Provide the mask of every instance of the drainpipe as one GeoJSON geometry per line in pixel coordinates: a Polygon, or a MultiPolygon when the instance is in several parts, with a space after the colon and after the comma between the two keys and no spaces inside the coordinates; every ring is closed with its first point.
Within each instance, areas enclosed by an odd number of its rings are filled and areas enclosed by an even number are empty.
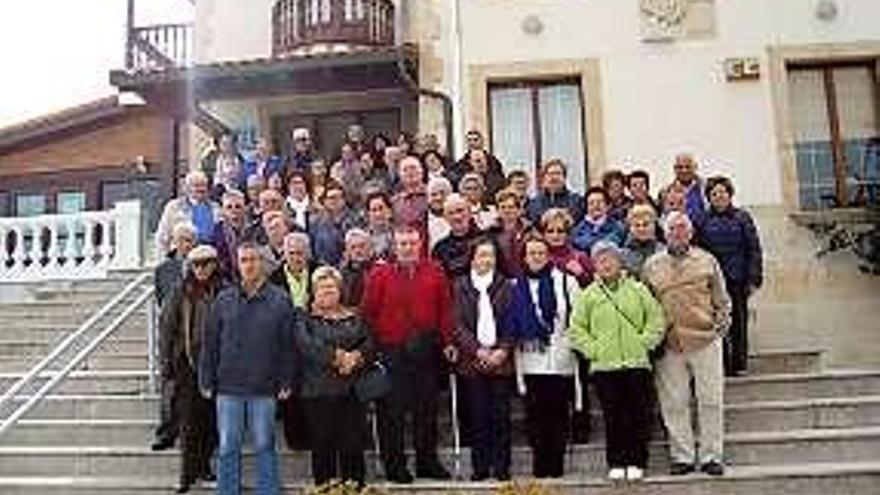
{"type": "Polygon", "coordinates": [[[420,87],[413,78],[405,64],[405,54],[403,48],[398,47],[397,64],[398,71],[408,90],[420,96],[439,100],[443,107],[444,121],[444,125],[446,136],[446,149],[450,159],[454,159],[457,150],[454,149],[455,144],[454,125],[454,106],[452,98],[448,95],[440,91],[420,87]]]}
{"type": "MultiPolygon", "coordinates": [[[[461,18],[461,5],[460,0],[452,0],[450,3],[451,12],[450,18],[452,22],[452,60],[453,64],[452,71],[452,98],[454,106],[460,110],[453,117],[453,125],[455,136],[455,141],[460,147],[463,142],[464,130],[464,122],[462,112],[463,106],[463,86],[462,47],[463,41],[461,18]]],[[[455,148],[453,156],[460,156],[464,150],[455,148]]]]}

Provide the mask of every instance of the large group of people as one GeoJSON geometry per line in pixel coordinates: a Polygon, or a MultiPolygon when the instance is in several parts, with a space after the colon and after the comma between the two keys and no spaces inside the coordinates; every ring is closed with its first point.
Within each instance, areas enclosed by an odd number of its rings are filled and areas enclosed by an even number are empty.
{"type": "Polygon", "coordinates": [[[668,436],[671,473],[723,475],[723,377],[747,373],[748,298],[762,284],[762,255],[758,233],[750,214],[733,205],[734,185],[728,177],[700,177],[693,155],[676,156],[673,181],[652,198],[650,174],[642,170],[611,170],[582,194],[567,185],[567,164],[554,158],[542,166],[533,185],[530,175],[518,169],[507,173],[476,130],[468,133],[466,154],[456,163],[446,159],[433,136],[367,137],[359,126],[351,126],[336,162],[317,155],[308,129],[295,129],[286,157],[273,155],[265,139],[246,160],[230,136],[223,136],[201,165],[185,177],[183,194],[166,204],[155,239],[162,260],[155,277],[160,307],[162,406],[154,450],[170,448],[180,433],[182,459],[179,493],[201,480],[217,480],[218,494],[240,493],[242,443],[247,430],[254,444],[258,493],[280,493],[274,424],[279,416],[288,447],[309,450],[315,484],[339,480],[364,485],[368,412],[375,403],[378,447],[388,482],[407,484],[418,478],[449,479],[450,473],[438,455],[440,397],[448,382],[453,384],[459,429],[471,451],[472,480],[511,479],[511,403],[522,397],[535,478],[563,477],[568,445],[590,439],[589,387],[593,387],[604,416],[608,478],[617,482],[643,478],[656,398],[668,436]],[[415,472],[405,454],[407,437],[413,441],[415,472]]]}

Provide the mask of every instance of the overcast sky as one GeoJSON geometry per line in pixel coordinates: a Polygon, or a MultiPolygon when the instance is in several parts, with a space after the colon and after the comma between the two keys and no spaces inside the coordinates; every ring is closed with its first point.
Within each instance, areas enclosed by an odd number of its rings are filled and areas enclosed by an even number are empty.
{"type": "MultiPolygon", "coordinates": [[[[126,0],[28,0],[24,1],[0,0],[0,17],[3,21],[0,31],[0,59],[4,69],[0,78],[0,127],[115,93],[108,81],[108,72],[123,65],[126,0]]],[[[194,8],[189,0],[137,0],[136,22],[141,25],[192,20],[194,8]]]]}

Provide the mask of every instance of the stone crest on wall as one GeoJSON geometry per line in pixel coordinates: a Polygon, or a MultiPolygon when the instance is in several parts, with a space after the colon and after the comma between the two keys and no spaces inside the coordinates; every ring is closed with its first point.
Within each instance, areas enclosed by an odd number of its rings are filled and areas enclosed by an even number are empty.
{"type": "Polygon", "coordinates": [[[679,39],[702,38],[714,36],[715,23],[714,18],[714,0],[638,0],[639,4],[640,26],[640,39],[647,42],[658,41],[674,41],[679,39]]]}

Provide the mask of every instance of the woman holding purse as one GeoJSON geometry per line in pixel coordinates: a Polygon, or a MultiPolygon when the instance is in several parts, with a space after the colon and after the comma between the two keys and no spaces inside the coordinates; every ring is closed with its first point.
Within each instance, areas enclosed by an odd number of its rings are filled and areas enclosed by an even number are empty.
{"type": "Polygon", "coordinates": [[[373,343],[367,327],[356,313],[341,305],[342,277],[338,269],[323,265],[312,274],[313,299],[310,316],[305,323],[306,328],[297,332],[297,342],[302,361],[302,374],[301,393],[312,442],[312,470],[317,487],[335,479],[364,485],[365,467],[363,452],[366,422],[366,406],[356,393],[357,380],[374,359],[373,343]]]}

